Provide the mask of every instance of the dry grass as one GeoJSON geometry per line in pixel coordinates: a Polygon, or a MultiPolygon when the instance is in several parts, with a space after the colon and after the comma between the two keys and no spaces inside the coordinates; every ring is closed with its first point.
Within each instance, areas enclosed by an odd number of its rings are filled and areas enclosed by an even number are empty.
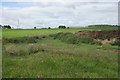
{"type": "Polygon", "coordinates": [[[40,45],[36,44],[26,44],[28,45],[20,44],[12,44],[5,46],[5,52],[10,55],[27,55],[36,53],[40,51],[44,51],[44,50],[40,45]]]}

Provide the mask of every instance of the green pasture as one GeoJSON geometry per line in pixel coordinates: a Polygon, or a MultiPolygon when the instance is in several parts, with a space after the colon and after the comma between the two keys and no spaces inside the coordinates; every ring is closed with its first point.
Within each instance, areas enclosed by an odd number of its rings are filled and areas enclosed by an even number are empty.
{"type": "Polygon", "coordinates": [[[5,37],[19,37],[33,35],[40,35],[38,34],[42,35],[41,34],[45,35],[50,34],[61,32],[70,32],[74,33],[78,31],[85,30],[118,30],[118,27],[79,27],[71,28],[71,27],[68,29],[56,29],[58,28],[50,29],[16,29],[6,30],[2,30],[2,36],[5,37]]]}

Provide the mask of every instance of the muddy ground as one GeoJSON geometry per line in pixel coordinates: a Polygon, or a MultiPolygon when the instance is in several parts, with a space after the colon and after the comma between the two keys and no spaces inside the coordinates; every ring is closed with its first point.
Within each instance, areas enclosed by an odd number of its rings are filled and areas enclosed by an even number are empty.
{"type": "Polygon", "coordinates": [[[112,30],[108,31],[104,30],[102,31],[80,31],[75,33],[75,35],[80,36],[86,36],[91,37],[96,39],[107,40],[105,39],[109,40],[114,39],[119,39],[120,41],[120,30],[112,30]]]}

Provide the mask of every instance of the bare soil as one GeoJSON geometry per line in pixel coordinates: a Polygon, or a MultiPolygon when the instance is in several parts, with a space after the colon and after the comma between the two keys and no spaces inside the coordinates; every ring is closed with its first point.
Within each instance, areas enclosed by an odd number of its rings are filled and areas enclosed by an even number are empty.
{"type": "Polygon", "coordinates": [[[84,36],[91,37],[95,39],[107,40],[105,39],[109,40],[114,39],[119,39],[120,41],[120,37],[119,33],[120,35],[120,30],[114,30],[106,31],[108,30],[105,30],[101,31],[80,31],[75,33],[75,35],[80,36],[84,36]]]}

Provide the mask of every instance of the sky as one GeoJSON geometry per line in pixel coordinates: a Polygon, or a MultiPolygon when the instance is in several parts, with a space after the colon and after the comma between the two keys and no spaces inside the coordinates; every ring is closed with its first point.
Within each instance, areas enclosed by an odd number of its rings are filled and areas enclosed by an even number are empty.
{"type": "Polygon", "coordinates": [[[0,3],[0,24],[3,25],[10,25],[15,28],[31,28],[36,27],[38,28],[57,27],[60,25],[71,26],[75,27],[76,26],[85,26],[95,24],[110,24],[114,25],[118,24],[118,1],[120,0],[84,0],[84,3],[83,0],[2,0],[0,3]]]}

